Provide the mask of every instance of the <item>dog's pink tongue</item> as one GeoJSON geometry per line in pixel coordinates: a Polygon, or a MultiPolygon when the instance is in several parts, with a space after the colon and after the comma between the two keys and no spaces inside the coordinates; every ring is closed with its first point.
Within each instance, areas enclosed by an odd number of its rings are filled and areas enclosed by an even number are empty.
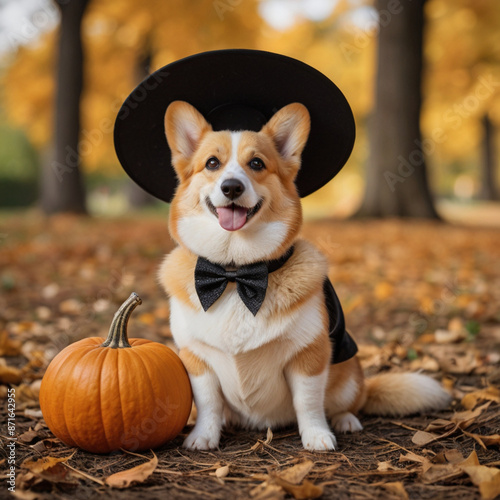
{"type": "Polygon", "coordinates": [[[217,211],[219,223],[222,228],[229,231],[235,231],[239,229],[245,225],[247,216],[247,209],[243,207],[233,205],[226,207],[220,207],[216,209],[217,211]]]}

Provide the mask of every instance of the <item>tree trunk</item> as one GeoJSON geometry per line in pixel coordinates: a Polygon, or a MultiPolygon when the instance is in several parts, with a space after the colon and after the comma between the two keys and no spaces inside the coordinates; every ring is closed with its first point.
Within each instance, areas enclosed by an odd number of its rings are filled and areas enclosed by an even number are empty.
{"type": "Polygon", "coordinates": [[[431,140],[421,141],[420,118],[422,98],[421,89],[423,62],[424,0],[402,0],[396,3],[392,0],[375,0],[380,17],[380,28],[378,45],[376,87],[376,102],[375,111],[370,123],[370,155],[366,180],[366,189],[363,203],[358,215],[364,216],[383,217],[392,216],[438,218],[428,184],[425,153],[431,154],[435,145],[431,140]]]}
{"type": "Polygon", "coordinates": [[[496,183],[496,174],[495,176],[496,164],[495,137],[495,128],[490,119],[487,113],[483,117],[482,121],[483,127],[483,143],[481,163],[481,185],[479,194],[479,198],[483,200],[495,201],[499,199],[498,189],[496,183]]]}
{"type": "Polygon", "coordinates": [[[81,23],[84,12],[89,0],[56,0],[61,12],[60,33],[59,32],[55,108],[55,147],[53,161],[46,163],[42,166],[41,185],[41,206],[43,211],[48,214],[63,212],[86,213],[85,191],[80,168],[79,136],[80,128],[80,98],[83,86],[83,55],[81,35],[81,23]]]}

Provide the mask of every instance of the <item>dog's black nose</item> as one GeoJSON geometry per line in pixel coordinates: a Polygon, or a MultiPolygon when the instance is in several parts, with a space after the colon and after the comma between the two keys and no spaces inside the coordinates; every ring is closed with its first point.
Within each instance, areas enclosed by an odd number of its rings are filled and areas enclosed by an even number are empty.
{"type": "Polygon", "coordinates": [[[225,196],[231,200],[233,200],[241,196],[245,189],[245,188],[242,182],[238,180],[233,178],[234,179],[227,179],[221,184],[221,188],[222,192],[225,196]]]}

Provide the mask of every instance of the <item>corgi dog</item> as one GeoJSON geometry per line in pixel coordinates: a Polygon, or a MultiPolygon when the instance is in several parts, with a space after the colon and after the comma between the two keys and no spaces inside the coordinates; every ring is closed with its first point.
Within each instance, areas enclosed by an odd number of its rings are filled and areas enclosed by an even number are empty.
{"type": "Polygon", "coordinates": [[[333,430],[338,433],[359,431],[363,428],[357,417],[358,412],[382,415],[401,415],[444,408],[451,399],[437,381],[421,374],[384,374],[365,380],[357,356],[332,364],[337,349],[343,349],[330,335],[330,315],[325,295],[328,264],[326,257],[310,243],[298,237],[302,222],[301,203],[294,181],[301,165],[301,155],[310,131],[310,116],[304,104],[292,103],[278,110],[260,131],[216,131],[192,105],[183,101],[173,101],[165,113],[165,131],[179,183],[169,211],[169,231],[178,245],[164,260],[159,271],[159,281],[170,297],[172,334],[191,381],[197,413],[196,424],[184,442],[186,448],[204,450],[218,448],[223,425],[234,425],[246,428],[265,429],[297,423],[303,446],[309,450],[333,450],[337,446],[333,430]],[[215,276],[205,295],[201,294],[212,268],[221,269],[224,276],[215,276]],[[248,287],[254,266],[264,286],[248,287]]]}

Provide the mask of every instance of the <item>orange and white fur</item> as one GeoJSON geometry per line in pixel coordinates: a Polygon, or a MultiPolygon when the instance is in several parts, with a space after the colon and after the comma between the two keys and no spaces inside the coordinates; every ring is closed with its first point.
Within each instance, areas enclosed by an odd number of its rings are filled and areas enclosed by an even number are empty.
{"type": "Polygon", "coordinates": [[[336,432],[360,431],[362,427],[356,415],[358,411],[383,415],[399,415],[441,408],[448,404],[449,396],[435,380],[420,374],[384,374],[365,380],[357,357],[330,366],[332,347],[328,333],[329,322],[323,292],[323,283],[328,271],[327,259],[311,244],[298,237],[302,221],[301,204],[294,182],[301,163],[301,154],[308,137],[310,126],[309,112],[302,104],[293,103],[279,110],[260,131],[214,131],[200,113],[188,103],[176,100],[168,107],[165,117],[165,130],[179,184],[170,208],[169,229],[178,246],[166,257],[159,271],[159,280],[170,296],[172,333],[191,381],[197,412],[196,424],[183,445],[191,449],[212,449],[218,446],[223,425],[238,425],[249,428],[267,429],[297,422],[303,445],[308,450],[330,450],[335,448],[336,440],[327,418],[336,432]],[[239,266],[259,261],[280,258],[292,244],[295,252],[281,268],[271,273],[264,302],[255,317],[247,308],[237,293],[235,283],[229,283],[221,297],[204,313],[195,289],[194,271],[198,255],[224,266],[239,266]],[[224,190],[220,187],[227,179],[237,186],[237,192],[224,190]]]}

